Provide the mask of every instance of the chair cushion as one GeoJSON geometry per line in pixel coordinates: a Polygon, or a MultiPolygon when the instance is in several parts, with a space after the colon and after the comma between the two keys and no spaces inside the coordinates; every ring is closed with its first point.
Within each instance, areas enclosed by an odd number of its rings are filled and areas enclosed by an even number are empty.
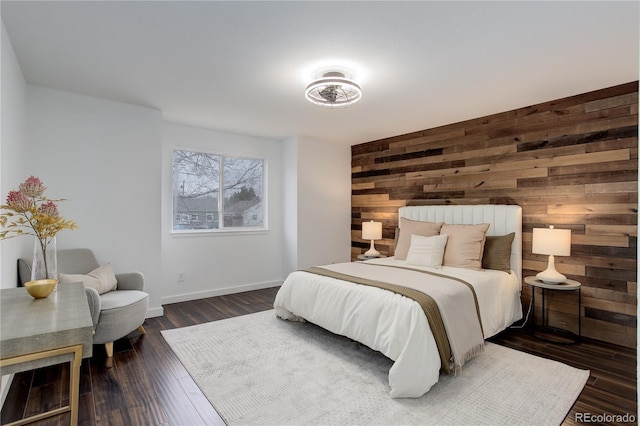
{"type": "Polygon", "coordinates": [[[144,292],[136,290],[116,290],[100,296],[102,307],[98,323],[95,330],[94,340],[94,344],[101,344],[113,341],[125,336],[143,324],[148,308],[149,295],[144,292]]]}
{"type": "Polygon", "coordinates": [[[82,282],[85,287],[94,288],[100,295],[111,291],[117,289],[117,281],[111,265],[108,263],[97,268],[85,275],[83,274],[71,274],[59,273],[58,279],[61,283],[82,282]]]}
{"type": "Polygon", "coordinates": [[[101,295],[101,313],[113,309],[118,309],[132,305],[149,297],[148,293],[135,290],[115,290],[101,295]]]}

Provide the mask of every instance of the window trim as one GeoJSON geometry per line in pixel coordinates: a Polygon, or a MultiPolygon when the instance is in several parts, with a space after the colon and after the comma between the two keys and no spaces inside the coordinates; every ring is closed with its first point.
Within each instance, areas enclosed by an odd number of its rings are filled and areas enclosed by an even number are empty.
{"type": "Polygon", "coordinates": [[[268,222],[268,160],[263,157],[257,157],[245,155],[225,153],[214,151],[209,151],[204,149],[180,147],[174,146],[171,150],[170,160],[171,174],[171,215],[170,234],[177,236],[207,236],[237,234],[247,235],[252,234],[264,234],[269,231],[268,222]],[[221,169],[221,173],[219,173],[220,191],[218,198],[218,212],[224,216],[224,208],[223,197],[224,191],[222,183],[224,178],[224,158],[232,158],[246,160],[257,160],[262,162],[262,211],[263,217],[262,226],[232,227],[224,227],[224,221],[221,228],[207,229],[174,229],[174,219],[177,213],[175,212],[174,183],[173,157],[176,150],[183,151],[188,151],[217,156],[220,158],[221,169]]]}

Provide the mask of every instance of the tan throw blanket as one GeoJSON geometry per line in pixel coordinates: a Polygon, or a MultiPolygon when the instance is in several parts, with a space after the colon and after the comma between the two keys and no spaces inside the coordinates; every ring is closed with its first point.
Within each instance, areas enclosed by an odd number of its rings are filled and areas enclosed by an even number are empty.
{"type": "Polygon", "coordinates": [[[463,280],[445,275],[417,269],[371,264],[365,261],[308,268],[303,271],[360,284],[376,287],[402,295],[416,301],[424,311],[438,348],[442,370],[449,374],[452,369],[457,373],[466,362],[484,348],[484,340],[476,296],[472,286],[463,280]]]}

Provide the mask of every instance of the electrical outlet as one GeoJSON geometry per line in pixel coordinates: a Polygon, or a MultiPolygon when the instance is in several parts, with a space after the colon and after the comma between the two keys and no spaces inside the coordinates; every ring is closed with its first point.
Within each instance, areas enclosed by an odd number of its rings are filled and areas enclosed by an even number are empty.
{"type": "Polygon", "coordinates": [[[185,273],[183,272],[178,272],[177,277],[177,281],[180,282],[184,282],[185,280],[185,273]]]}

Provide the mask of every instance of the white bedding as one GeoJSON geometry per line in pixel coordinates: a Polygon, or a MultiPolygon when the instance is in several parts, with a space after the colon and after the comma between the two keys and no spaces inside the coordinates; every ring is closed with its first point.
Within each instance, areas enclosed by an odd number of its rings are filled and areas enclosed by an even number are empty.
{"type": "MultiPolygon", "coordinates": [[[[279,317],[290,320],[307,320],[337,334],[343,335],[358,341],[382,353],[395,362],[389,372],[390,395],[394,398],[423,396],[438,380],[440,368],[440,357],[429,325],[422,309],[417,302],[386,290],[352,283],[301,271],[290,273],[276,296],[274,307],[279,317]]],[[[477,296],[485,339],[491,337],[522,317],[520,298],[520,285],[516,274],[490,270],[479,271],[445,266],[441,269],[410,266],[403,261],[392,258],[367,260],[368,262],[421,269],[460,278],[473,286],[477,296]]],[[[376,279],[393,283],[387,276],[376,279]]],[[[391,277],[394,268],[387,268],[391,277]]]]}

